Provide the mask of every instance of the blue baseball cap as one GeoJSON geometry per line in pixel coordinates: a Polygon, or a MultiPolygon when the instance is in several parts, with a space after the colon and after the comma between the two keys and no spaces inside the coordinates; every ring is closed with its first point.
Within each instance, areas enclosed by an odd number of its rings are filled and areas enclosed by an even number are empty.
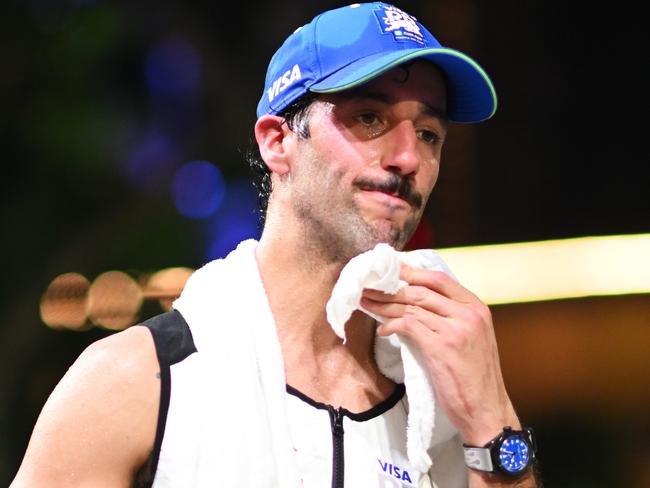
{"type": "Polygon", "coordinates": [[[264,91],[257,107],[257,116],[277,114],[308,92],[329,93],[347,90],[366,83],[398,65],[413,59],[425,59],[434,63],[445,74],[447,87],[447,112],[450,120],[456,122],[478,122],[489,118],[496,112],[497,102],[495,90],[486,72],[472,59],[459,51],[442,46],[428,30],[409,14],[388,3],[375,2],[350,5],[324,12],[290,35],[272,57],[266,74],[264,91]]]}

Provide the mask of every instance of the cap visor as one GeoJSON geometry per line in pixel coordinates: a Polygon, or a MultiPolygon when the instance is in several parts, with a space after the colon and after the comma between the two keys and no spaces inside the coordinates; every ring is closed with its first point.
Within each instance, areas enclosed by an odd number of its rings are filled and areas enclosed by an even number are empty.
{"type": "Polygon", "coordinates": [[[477,122],[488,119],[495,113],[497,106],[496,92],[490,79],[483,69],[473,60],[461,52],[446,48],[404,50],[396,52],[380,53],[357,60],[311,86],[309,90],[318,93],[330,93],[350,89],[368,82],[400,64],[413,59],[426,59],[437,65],[445,74],[447,83],[448,115],[450,120],[456,122],[477,122]]]}

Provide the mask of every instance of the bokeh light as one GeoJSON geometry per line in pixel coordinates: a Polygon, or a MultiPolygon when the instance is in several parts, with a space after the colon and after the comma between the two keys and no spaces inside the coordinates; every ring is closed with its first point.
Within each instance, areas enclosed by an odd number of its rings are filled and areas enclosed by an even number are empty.
{"type": "Polygon", "coordinates": [[[258,206],[257,201],[257,193],[249,180],[236,180],[228,183],[227,189],[224,200],[219,209],[206,223],[205,229],[207,242],[206,259],[210,260],[224,257],[237,246],[239,242],[251,238],[258,239],[260,235],[258,206]]]}
{"type": "Polygon", "coordinates": [[[488,304],[516,303],[593,296],[650,293],[650,233],[637,235],[604,236],[464,247],[439,249],[440,254],[463,284],[469,288],[488,304]]]}
{"type": "Polygon", "coordinates": [[[172,175],[174,166],[177,162],[179,150],[174,142],[163,131],[152,129],[144,134],[131,148],[123,163],[127,179],[135,186],[144,190],[159,190],[167,187],[167,182],[172,175]]]}
{"type": "Polygon", "coordinates": [[[151,48],[145,63],[145,75],[148,86],[153,95],[177,95],[191,93],[196,89],[201,75],[201,61],[199,55],[189,42],[183,39],[166,39],[157,43],[151,48]]]}
{"type": "Polygon", "coordinates": [[[221,173],[217,167],[207,161],[192,161],[181,166],[174,175],[172,183],[172,196],[175,206],[179,213],[187,217],[196,219],[210,216],[218,209],[224,198],[226,187],[221,173]]]}
{"type": "Polygon", "coordinates": [[[120,271],[108,271],[97,277],[88,290],[87,315],[94,324],[113,330],[121,330],[135,323],[143,298],[142,290],[135,280],[125,273],[120,271]]]}
{"type": "Polygon", "coordinates": [[[86,303],[87,295],[90,285],[89,280],[79,273],[70,272],[58,276],[49,284],[40,301],[40,315],[43,322],[49,327],[57,329],[61,328],[80,329],[86,324],[86,303]]]}
{"type": "Polygon", "coordinates": [[[158,299],[162,309],[166,311],[170,310],[174,299],[179,296],[187,280],[193,272],[193,269],[182,267],[164,269],[155,273],[149,277],[144,286],[144,297],[148,299],[158,299]]]}

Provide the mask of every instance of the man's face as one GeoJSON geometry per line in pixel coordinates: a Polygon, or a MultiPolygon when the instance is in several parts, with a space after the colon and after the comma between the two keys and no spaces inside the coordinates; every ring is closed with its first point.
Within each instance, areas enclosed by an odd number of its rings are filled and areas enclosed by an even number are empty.
{"type": "Polygon", "coordinates": [[[333,260],[348,259],[383,242],[400,249],[409,239],[416,227],[438,175],[441,151],[447,128],[445,117],[446,95],[444,80],[438,69],[426,61],[417,61],[407,68],[397,68],[354,90],[322,96],[311,109],[309,119],[310,138],[299,140],[295,165],[291,177],[291,200],[297,217],[303,222],[308,240],[311,233],[333,260]]]}

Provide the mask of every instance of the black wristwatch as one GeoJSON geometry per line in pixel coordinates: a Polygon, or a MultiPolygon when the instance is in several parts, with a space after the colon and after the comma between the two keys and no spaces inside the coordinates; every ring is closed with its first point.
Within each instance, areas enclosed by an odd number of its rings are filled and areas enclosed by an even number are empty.
{"type": "Polygon", "coordinates": [[[503,474],[515,477],[524,473],[534,461],[537,447],[533,429],[528,427],[520,431],[513,430],[510,426],[506,426],[501,433],[482,447],[471,446],[464,444],[464,455],[466,465],[470,468],[486,472],[503,474]]]}

